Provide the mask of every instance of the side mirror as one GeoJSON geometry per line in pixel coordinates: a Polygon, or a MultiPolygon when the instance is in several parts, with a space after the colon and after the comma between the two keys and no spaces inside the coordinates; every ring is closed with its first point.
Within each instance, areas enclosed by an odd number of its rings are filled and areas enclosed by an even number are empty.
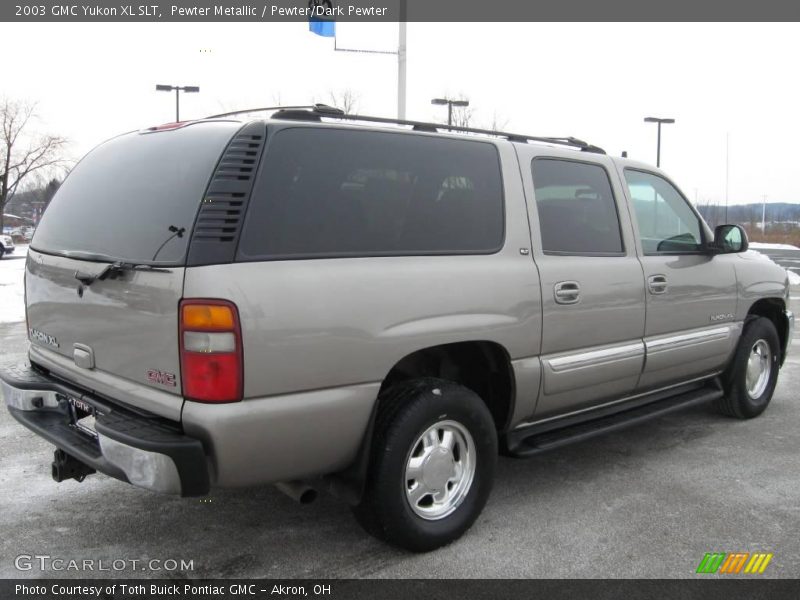
{"type": "Polygon", "coordinates": [[[743,252],[748,249],[749,244],[746,232],[742,227],[738,225],[727,224],[717,226],[714,233],[713,250],[717,253],[734,253],[743,252]]]}

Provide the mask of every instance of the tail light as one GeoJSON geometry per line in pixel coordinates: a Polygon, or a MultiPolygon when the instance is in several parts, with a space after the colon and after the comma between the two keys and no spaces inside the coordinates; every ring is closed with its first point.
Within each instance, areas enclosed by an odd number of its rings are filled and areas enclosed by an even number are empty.
{"type": "Polygon", "coordinates": [[[243,369],[241,331],[236,305],[225,300],[187,299],[180,302],[180,341],[183,394],[187,399],[200,402],[219,403],[241,401],[243,392],[243,369]]]}

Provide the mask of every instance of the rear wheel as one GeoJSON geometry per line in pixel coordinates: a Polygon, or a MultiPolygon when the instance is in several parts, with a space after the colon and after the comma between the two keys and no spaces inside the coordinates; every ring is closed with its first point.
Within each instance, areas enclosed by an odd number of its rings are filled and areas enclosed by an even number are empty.
{"type": "Polygon", "coordinates": [[[5,248],[1,243],[0,245],[0,260],[2,260],[5,254],[5,248]]]}
{"type": "Polygon", "coordinates": [[[770,402],[776,386],[780,362],[780,342],[774,325],[768,318],[758,317],[747,322],[739,342],[735,355],[724,376],[725,396],[718,401],[718,407],[723,414],[743,419],[756,417],[764,411],[770,402]]]}
{"type": "Polygon", "coordinates": [[[366,488],[362,501],[354,510],[357,519],[368,532],[379,538],[406,549],[419,552],[433,550],[458,538],[471,526],[483,508],[491,491],[497,454],[497,438],[491,414],[485,404],[474,392],[456,384],[436,379],[425,379],[399,384],[381,397],[381,408],[377,419],[366,488]]]}

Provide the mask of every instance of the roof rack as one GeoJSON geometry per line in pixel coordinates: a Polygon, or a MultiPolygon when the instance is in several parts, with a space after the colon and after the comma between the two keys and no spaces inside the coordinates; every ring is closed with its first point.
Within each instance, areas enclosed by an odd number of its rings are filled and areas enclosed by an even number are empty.
{"type": "Polygon", "coordinates": [[[319,105],[299,105],[295,106],[282,106],[262,107],[250,109],[239,110],[223,113],[208,116],[203,119],[213,119],[233,116],[257,112],[275,111],[282,110],[291,110],[314,109],[319,105]]]}
{"type": "Polygon", "coordinates": [[[574,137],[548,137],[534,136],[486,129],[446,125],[438,123],[351,114],[347,114],[341,109],[323,104],[296,106],[277,106],[235,111],[211,116],[206,118],[219,118],[256,112],[275,111],[271,118],[278,119],[316,121],[320,122],[324,118],[387,124],[391,124],[411,126],[413,130],[435,133],[440,132],[474,133],[504,138],[509,141],[526,143],[531,142],[537,142],[561,145],[577,148],[582,151],[600,154],[606,154],[605,150],[601,148],[574,137]]]}

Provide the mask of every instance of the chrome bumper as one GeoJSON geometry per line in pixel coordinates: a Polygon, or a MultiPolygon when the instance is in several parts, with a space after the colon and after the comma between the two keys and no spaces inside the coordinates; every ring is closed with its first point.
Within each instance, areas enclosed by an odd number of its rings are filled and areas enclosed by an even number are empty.
{"type": "Polygon", "coordinates": [[[209,486],[208,468],[202,444],[197,440],[186,436],[175,429],[108,404],[37,372],[27,365],[13,365],[0,368],[0,390],[9,411],[17,421],[71,456],[100,472],[145,489],[162,493],[192,496],[208,494],[209,486]],[[70,397],[92,407],[95,412],[96,438],[78,429],[72,422],[70,408],[70,397]]]}

